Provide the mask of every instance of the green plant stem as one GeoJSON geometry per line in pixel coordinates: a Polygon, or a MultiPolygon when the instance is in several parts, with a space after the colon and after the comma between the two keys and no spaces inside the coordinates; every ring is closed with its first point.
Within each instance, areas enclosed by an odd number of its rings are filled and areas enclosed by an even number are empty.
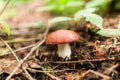
{"type": "Polygon", "coordinates": [[[21,42],[25,42],[29,41],[38,40],[38,38],[32,38],[24,39],[20,38],[22,39],[18,39],[8,40],[5,42],[10,43],[14,43],[21,42]]]}
{"type": "Polygon", "coordinates": [[[3,12],[4,12],[11,0],[7,0],[6,4],[5,5],[1,11],[0,10],[0,14],[1,16],[3,12]]]}
{"type": "MultiPolygon", "coordinates": [[[[23,42],[27,42],[36,40],[40,40],[37,38],[32,38],[24,39],[20,38],[22,39],[18,39],[8,40],[4,40],[8,43],[14,43],[23,42]]],[[[3,46],[4,45],[3,42],[0,41],[0,46],[3,46]]]]}

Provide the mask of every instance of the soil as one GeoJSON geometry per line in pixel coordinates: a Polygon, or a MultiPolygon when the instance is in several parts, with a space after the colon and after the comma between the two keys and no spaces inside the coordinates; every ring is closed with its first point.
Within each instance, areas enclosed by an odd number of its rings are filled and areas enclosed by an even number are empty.
{"type": "MultiPolygon", "coordinates": [[[[120,37],[113,37],[109,38],[100,36],[95,34],[88,30],[87,32],[83,30],[77,30],[76,28],[75,32],[79,35],[79,40],[70,44],[72,52],[71,59],[63,59],[57,56],[56,51],[57,53],[57,45],[47,45],[44,40],[44,35],[43,35],[47,28],[43,30],[35,25],[30,25],[30,27],[26,26],[26,24],[28,24],[36,22],[42,22],[46,24],[48,23],[48,22],[52,17],[52,15],[48,12],[41,12],[43,13],[36,12],[36,8],[45,5],[46,1],[38,0],[34,0],[33,4],[28,4],[16,7],[18,9],[19,13],[14,17],[8,18],[7,21],[10,24],[11,28],[11,36],[7,37],[3,35],[3,39],[7,42],[2,41],[0,42],[1,50],[5,50],[4,54],[0,55],[0,80],[4,80],[4,79],[8,78],[8,76],[12,74],[16,67],[18,67],[17,71],[13,74],[10,80],[119,80],[120,78],[120,41],[120,37]],[[18,62],[17,59],[13,55],[14,53],[18,56],[18,62]],[[36,46],[40,43],[41,43],[38,47],[36,46]]],[[[104,28],[117,28],[120,18],[120,17],[119,13],[112,13],[109,15],[104,17],[104,25],[103,23],[104,28]]],[[[57,30],[55,29],[50,29],[48,34],[51,32],[57,30]]],[[[92,26],[94,25],[87,23],[87,27],[92,26]]]]}

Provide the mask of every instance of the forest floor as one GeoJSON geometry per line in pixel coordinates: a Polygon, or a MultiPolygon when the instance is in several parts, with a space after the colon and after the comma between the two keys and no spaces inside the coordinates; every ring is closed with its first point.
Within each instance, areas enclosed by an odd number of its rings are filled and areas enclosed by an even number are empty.
{"type": "MultiPolygon", "coordinates": [[[[7,21],[10,24],[11,28],[11,34],[9,37],[3,36],[4,41],[0,41],[0,47],[4,52],[5,53],[0,55],[0,80],[8,79],[13,80],[119,80],[120,78],[120,37],[116,38],[112,37],[110,38],[102,37],[99,35],[94,34],[91,32],[86,33],[83,29],[83,31],[76,30],[76,31],[80,37],[79,36],[79,41],[72,43],[70,43],[72,50],[72,52],[71,59],[66,61],[60,58],[56,55],[57,48],[55,47],[58,45],[46,45],[45,42],[46,36],[42,34],[46,33],[47,26],[44,30],[43,28],[37,26],[41,26],[41,22],[47,24],[48,22],[52,17],[51,13],[45,12],[41,12],[43,13],[36,12],[36,8],[42,6],[46,5],[44,4],[46,3],[41,0],[36,0],[32,3],[34,4],[29,4],[16,7],[20,13],[16,15],[16,16],[8,18],[7,21]]],[[[120,18],[120,14],[116,13],[111,13],[111,14],[105,17],[104,18],[104,25],[103,23],[104,28],[109,28],[110,26],[113,28],[117,28],[120,18]]],[[[53,31],[55,31],[55,29],[51,30],[51,28],[48,33],[48,34],[53,31]]],[[[92,25],[88,23],[88,27],[92,25]]]]}

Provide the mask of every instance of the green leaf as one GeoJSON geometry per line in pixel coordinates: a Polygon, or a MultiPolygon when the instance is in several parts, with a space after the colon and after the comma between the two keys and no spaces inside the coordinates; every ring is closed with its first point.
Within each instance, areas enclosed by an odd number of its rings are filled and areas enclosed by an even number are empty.
{"type": "Polygon", "coordinates": [[[59,0],[57,1],[61,4],[65,4],[70,1],[68,0],[59,0]]]}
{"type": "Polygon", "coordinates": [[[103,23],[103,18],[96,14],[88,14],[90,15],[85,15],[86,19],[86,21],[88,21],[92,23],[101,29],[103,29],[102,25],[103,23]]]}
{"type": "Polygon", "coordinates": [[[120,10],[120,1],[116,1],[115,4],[114,8],[117,10],[120,10]]]}
{"type": "Polygon", "coordinates": [[[120,31],[117,29],[101,29],[103,30],[99,30],[96,34],[98,34],[102,36],[109,37],[116,36],[120,36],[120,31]]]}
{"type": "Polygon", "coordinates": [[[86,2],[85,8],[97,8],[97,12],[100,13],[105,13],[110,10],[109,9],[109,8],[111,4],[111,2],[114,0],[90,0],[87,4],[86,2]]]}
{"type": "Polygon", "coordinates": [[[67,17],[57,17],[53,18],[50,22],[50,24],[53,24],[65,21],[72,21],[74,19],[67,17]]]}
{"type": "Polygon", "coordinates": [[[3,20],[0,19],[1,30],[7,34],[9,37],[10,33],[10,26],[7,24],[9,23],[7,23],[3,20]]]}
{"type": "Polygon", "coordinates": [[[54,30],[63,29],[67,29],[71,27],[69,27],[70,23],[71,22],[59,22],[59,23],[51,25],[51,26],[54,30]]]}
{"type": "Polygon", "coordinates": [[[99,7],[97,6],[101,7],[105,5],[107,6],[107,4],[112,0],[93,0],[89,2],[88,2],[85,7],[88,8],[95,7],[99,7]]]}
{"type": "Polygon", "coordinates": [[[89,8],[81,10],[76,13],[75,12],[74,19],[74,20],[78,21],[83,17],[85,16],[83,15],[88,15],[92,13],[97,9],[94,8],[89,8]]]}

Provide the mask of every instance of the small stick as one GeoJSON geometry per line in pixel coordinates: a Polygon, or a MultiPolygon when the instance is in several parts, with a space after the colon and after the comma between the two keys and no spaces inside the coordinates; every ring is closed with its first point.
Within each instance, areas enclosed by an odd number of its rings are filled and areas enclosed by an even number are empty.
{"type": "Polygon", "coordinates": [[[71,69],[59,70],[53,70],[47,71],[41,70],[37,70],[29,68],[26,69],[32,72],[38,72],[42,73],[40,72],[44,73],[42,72],[51,73],[61,72],[68,71],[76,71],[76,69],[71,69]]]}
{"type": "MultiPolygon", "coordinates": [[[[52,78],[52,80],[62,80],[58,78],[48,72],[44,71],[41,72],[52,78]]],[[[31,69],[34,71],[40,72],[41,71],[31,69]]],[[[41,66],[40,66],[43,71],[45,69],[41,66]]]]}
{"type": "Polygon", "coordinates": [[[51,25],[52,24],[48,23],[46,30],[43,35],[43,36],[47,36],[48,33],[51,27],[51,25]]]}
{"type": "Polygon", "coordinates": [[[54,80],[62,80],[58,78],[49,73],[43,72],[45,74],[52,78],[54,80]]]}
{"type": "Polygon", "coordinates": [[[0,14],[1,16],[3,12],[4,12],[11,0],[7,0],[6,4],[5,5],[1,11],[0,10],[0,14]]]}
{"type": "Polygon", "coordinates": [[[87,74],[90,73],[90,72],[95,74],[103,78],[103,80],[110,80],[110,77],[102,74],[98,72],[92,70],[88,70],[88,71],[84,73],[79,77],[82,78],[87,74]]]}
{"type": "Polygon", "coordinates": [[[24,66],[23,68],[22,66],[23,71],[24,69],[25,74],[24,75],[30,80],[36,80],[34,79],[33,79],[24,66]]]}
{"type": "MultiPolygon", "coordinates": [[[[14,50],[14,52],[21,51],[19,50],[24,50],[32,47],[38,44],[39,43],[37,43],[27,46],[14,50]]],[[[0,55],[0,56],[4,56],[10,54],[12,52],[7,52],[2,55],[0,55]]]]}
{"type": "Polygon", "coordinates": [[[16,54],[8,44],[8,43],[1,38],[0,38],[3,42],[9,49],[12,53],[14,57],[15,57],[18,62],[19,62],[19,60],[17,56],[16,55],[16,54]]]}
{"type": "Polygon", "coordinates": [[[112,58],[104,58],[102,59],[98,59],[88,60],[84,60],[72,61],[63,61],[65,62],[59,61],[51,61],[43,62],[39,62],[40,64],[49,63],[64,64],[73,63],[80,63],[87,62],[91,62],[104,61],[110,60],[113,61],[116,59],[112,58]]]}
{"type": "Polygon", "coordinates": [[[112,71],[115,71],[113,70],[119,66],[119,64],[117,64],[113,66],[106,70],[105,72],[108,76],[112,71]]]}

